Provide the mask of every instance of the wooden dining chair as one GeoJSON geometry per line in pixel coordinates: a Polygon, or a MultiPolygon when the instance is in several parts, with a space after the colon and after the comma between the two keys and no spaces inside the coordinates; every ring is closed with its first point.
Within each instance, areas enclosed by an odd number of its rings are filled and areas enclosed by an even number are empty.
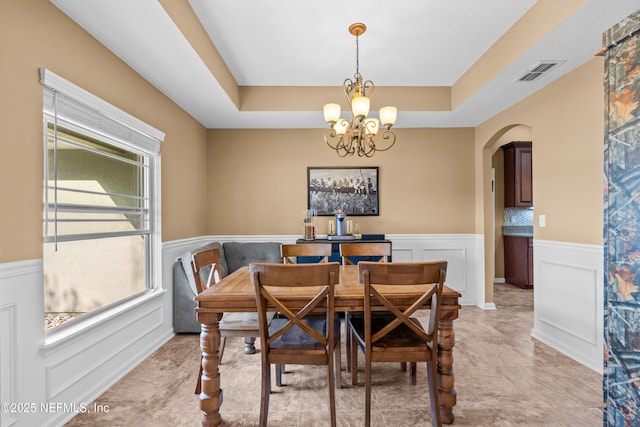
{"type": "Polygon", "coordinates": [[[329,258],[332,254],[332,247],[331,243],[299,243],[295,244],[281,244],[281,255],[285,264],[297,264],[297,257],[303,256],[306,257],[319,257],[319,262],[328,262],[329,258]]]}
{"type": "MultiPolygon", "coordinates": [[[[387,242],[365,242],[360,243],[340,243],[339,250],[343,265],[349,265],[358,264],[361,259],[380,262],[389,262],[391,259],[391,243],[387,242]]],[[[351,347],[348,343],[350,342],[350,333],[349,328],[346,328],[346,344],[347,370],[351,370],[351,347]]],[[[345,312],[345,323],[348,323],[349,319],[355,313],[345,312]]],[[[406,372],[406,363],[401,363],[401,369],[406,372]]],[[[355,315],[360,315],[356,313],[355,315]]]]}
{"type": "Polygon", "coordinates": [[[357,385],[357,348],[360,347],[365,357],[365,425],[370,426],[372,374],[372,362],[427,362],[427,368],[432,424],[437,427],[442,425],[440,409],[438,383],[437,343],[441,300],[447,268],[447,261],[400,263],[385,263],[363,262],[359,263],[359,274],[364,284],[364,317],[351,317],[348,327],[351,331],[351,368],[352,384],[357,385]],[[391,288],[399,294],[405,289],[419,290],[422,294],[418,297],[409,299],[405,296],[397,300],[390,298],[391,288]],[[413,316],[418,309],[423,309],[426,303],[430,303],[428,323],[425,328],[418,319],[413,316]],[[393,317],[374,316],[372,306],[384,306],[393,317]],[[385,290],[387,297],[383,295],[381,288],[385,290]]]}
{"type": "MultiPolygon", "coordinates": [[[[298,257],[314,257],[318,263],[323,263],[328,262],[329,258],[332,254],[332,247],[331,243],[298,243],[294,244],[281,244],[281,255],[284,264],[298,264],[298,257]]],[[[285,365],[277,365],[276,370],[276,386],[282,386],[282,376],[285,372],[285,365]]],[[[342,387],[338,381],[336,384],[337,388],[342,387]]]]}
{"type": "MultiPolygon", "coordinates": [[[[255,338],[259,336],[259,332],[258,317],[256,313],[248,312],[236,312],[232,313],[224,313],[219,323],[219,327],[221,338],[221,343],[219,351],[219,363],[222,362],[227,337],[244,337],[245,343],[245,353],[250,353],[249,349],[253,349],[255,338]]],[[[196,290],[199,294],[220,280],[220,274],[218,266],[221,261],[220,251],[216,248],[213,248],[194,253],[192,257],[191,266],[196,286],[196,290]]],[[[199,372],[195,393],[199,394],[201,390],[201,385],[202,365],[199,372]]]]}
{"type": "Polygon", "coordinates": [[[262,368],[260,418],[259,426],[266,426],[267,422],[271,387],[271,365],[295,364],[312,365],[326,365],[328,377],[331,425],[336,426],[335,401],[335,382],[340,380],[340,324],[334,313],[334,286],[338,282],[340,269],[338,262],[313,264],[286,264],[250,263],[250,270],[255,289],[260,332],[262,368]],[[270,311],[278,311],[282,317],[274,317],[270,323],[266,315],[270,311]],[[300,288],[316,287],[304,293],[300,288]],[[317,316],[320,311],[325,316],[317,316]]]}
{"type": "Polygon", "coordinates": [[[369,258],[377,258],[377,262],[389,262],[391,258],[391,243],[387,242],[373,242],[371,243],[342,243],[339,245],[340,255],[342,259],[342,264],[347,265],[358,264],[358,257],[368,257],[367,261],[374,261],[369,258]]]}

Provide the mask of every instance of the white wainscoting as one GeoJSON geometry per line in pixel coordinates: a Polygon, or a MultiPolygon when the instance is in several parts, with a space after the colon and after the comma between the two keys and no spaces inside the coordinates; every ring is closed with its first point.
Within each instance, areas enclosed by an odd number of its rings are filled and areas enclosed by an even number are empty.
{"type": "MultiPolygon", "coordinates": [[[[56,340],[46,336],[43,327],[43,273],[41,260],[31,260],[0,264],[0,402],[86,404],[92,401],[169,339],[172,335],[172,265],[181,254],[211,241],[267,241],[294,242],[299,236],[207,236],[163,243],[162,256],[162,287],[125,307],[111,313],[71,334],[62,334],[56,340]]],[[[603,300],[602,247],[534,240],[535,313],[532,336],[546,343],[596,371],[602,371],[602,304],[603,300]]],[[[386,235],[393,243],[393,261],[421,261],[444,259],[448,261],[447,285],[461,293],[461,304],[484,306],[483,239],[482,235],[386,235]]],[[[71,412],[53,413],[2,413],[1,426],[59,426],[74,416],[71,412]]]]}
{"type": "Polygon", "coordinates": [[[604,299],[603,270],[603,247],[598,245],[587,245],[550,241],[534,240],[534,326],[531,335],[597,372],[603,373],[603,303],[604,299]]]}
{"type": "Polygon", "coordinates": [[[391,234],[386,236],[392,243],[393,261],[406,262],[448,260],[446,286],[461,293],[460,305],[473,305],[484,308],[484,261],[483,236],[470,234],[436,235],[407,235],[391,234]]]}
{"type": "MultiPolygon", "coordinates": [[[[16,395],[16,351],[17,347],[16,324],[16,311],[17,305],[14,303],[0,306],[0,403],[9,402],[17,402],[16,395]]],[[[17,422],[17,416],[15,413],[0,411],[0,426],[11,426],[17,422]]]]}
{"type": "Polygon", "coordinates": [[[72,408],[80,409],[95,399],[174,335],[171,319],[171,303],[166,292],[159,288],[116,308],[104,311],[90,321],[80,322],[46,335],[44,329],[44,297],[42,260],[28,260],[0,264],[0,374],[2,379],[0,389],[0,402],[35,404],[36,412],[1,413],[0,426],[61,426],[75,415],[72,408]],[[40,404],[53,404],[53,411],[45,412],[40,404]]]}
{"type": "MultiPolygon", "coordinates": [[[[44,402],[44,362],[38,349],[44,341],[44,319],[43,314],[44,300],[42,260],[27,260],[17,262],[0,264],[0,295],[2,318],[0,325],[0,359],[1,375],[0,402],[12,404],[44,402]],[[5,376],[7,370],[10,370],[9,376],[5,376]]],[[[1,426],[22,426],[45,425],[42,415],[35,413],[25,413],[21,411],[7,413],[3,412],[0,419],[1,426]]]]}
{"type": "MultiPolygon", "coordinates": [[[[392,242],[392,261],[432,261],[444,259],[448,261],[446,285],[462,294],[460,305],[474,305],[484,308],[484,286],[483,279],[484,275],[483,236],[470,234],[435,235],[399,234],[389,234],[385,237],[392,242]]],[[[163,281],[165,289],[170,289],[172,285],[172,266],[179,256],[186,252],[213,241],[226,242],[230,241],[249,242],[268,242],[294,243],[301,236],[293,235],[221,235],[219,236],[207,236],[165,243],[163,251],[163,281]]]]}

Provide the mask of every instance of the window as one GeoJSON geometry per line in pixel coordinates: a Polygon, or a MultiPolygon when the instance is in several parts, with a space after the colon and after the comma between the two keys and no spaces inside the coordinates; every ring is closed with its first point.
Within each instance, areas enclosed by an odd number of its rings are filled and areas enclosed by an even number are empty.
{"type": "Polygon", "coordinates": [[[53,327],[136,296],[152,288],[152,273],[159,245],[158,193],[159,189],[159,146],[164,138],[163,134],[52,73],[42,69],[41,80],[44,87],[43,104],[43,126],[45,157],[44,233],[45,328],[53,327]]]}

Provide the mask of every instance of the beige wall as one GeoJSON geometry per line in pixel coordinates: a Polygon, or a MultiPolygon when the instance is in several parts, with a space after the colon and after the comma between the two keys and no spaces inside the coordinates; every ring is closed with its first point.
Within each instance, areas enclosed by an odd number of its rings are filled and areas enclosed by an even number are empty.
{"type": "Polygon", "coordinates": [[[164,241],[209,234],[299,234],[300,212],[306,205],[306,166],[380,166],[380,217],[358,217],[363,233],[484,233],[489,208],[491,156],[502,142],[497,143],[505,128],[520,124],[532,127],[535,215],[546,214],[548,227],[534,229],[536,239],[598,244],[602,242],[602,61],[599,57],[474,129],[397,129],[398,141],[390,152],[377,154],[373,159],[339,158],[324,145],[321,130],[206,130],[112,54],[46,0],[28,0],[16,2],[0,1],[0,100],[0,124],[4,130],[0,142],[0,195],[4,209],[0,210],[0,263],[42,257],[42,208],[43,152],[41,140],[42,90],[37,72],[43,66],[166,133],[166,139],[162,147],[162,224],[164,241]],[[441,206],[434,207],[433,199],[439,199],[441,206]]]}
{"type": "Polygon", "coordinates": [[[534,239],[598,245],[602,245],[603,209],[603,160],[604,104],[602,84],[603,72],[603,60],[597,57],[543,89],[506,110],[476,128],[476,170],[475,182],[478,206],[476,224],[480,233],[485,232],[485,267],[486,301],[493,301],[491,284],[494,276],[494,261],[489,244],[494,232],[491,228],[491,208],[490,177],[491,157],[498,148],[509,140],[521,139],[520,134],[511,138],[503,137],[512,129],[518,129],[517,125],[530,126],[533,155],[534,239]],[[546,215],[546,227],[542,228],[537,225],[540,213],[546,215]]]}
{"type": "MultiPolygon", "coordinates": [[[[380,215],[375,217],[354,217],[354,223],[360,223],[362,233],[474,233],[474,179],[473,128],[454,129],[397,129],[397,143],[390,151],[376,154],[371,160],[355,157],[341,158],[324,143],[322,129],[256,130],[209,130],[209,234],[301,234],[301,214],[307,203],[307,166],[379,166],[380,215]]],[[[327,218],[319,218],[319,234],[326,233],[327,218]]]]}
{"type": "Polygon", "coordinates": [[[496,133],[505,127],[516,124],[524,124],[531,127],[533,158],[534,236],[537,239],[602,245],[603,196],[603,158],[604,102],[602,85],[603,71],[602,57],[594,59],[476,128],[476,147],[478,151],[490,144],[490,154],[507,141],[502,140],[492,141],[496,133]],[[539,214],[545,214],[547,225],[544,229],[538,226],[539,214]]]}
{"type": "Polygon", "coordinates": [[[42,121],[42,87],[39,82],[39,68],[44,67],[99,97],[166,133],[166,138],[161,150],[162,158],[162,209],[163,241],[200,235],[206,233],[206,194],[193,182],[204,182],[206,174],[206,130],[74,23],[47,0],[0,1],[0,125],[3,130],[0,140],[0,197],[3,207],[0,211],[0,262],[42,258],[43,166],[42,121]]]}

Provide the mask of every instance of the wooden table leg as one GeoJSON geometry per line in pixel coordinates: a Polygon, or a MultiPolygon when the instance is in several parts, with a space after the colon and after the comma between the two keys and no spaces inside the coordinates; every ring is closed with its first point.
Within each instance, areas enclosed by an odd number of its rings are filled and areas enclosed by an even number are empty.
{"type": "Polygon", "coordinates": [[[453,355],[452,351],[455,344],[455,334],[453,324],[453,319],[448,318],[447,313],[444,312],[439,323],[438,342],[439,351],[438,352],[438,365],[440,393],[440,405],[443,424],[452,424],[454,420],[453,408],[456,404],[457,395],[454,385],[453,360],[453,355]]]}
{"type": "Polygon", "coordinates": [[[202,373],[201,382],[200,405],[201,411],[203,415],[202,424],[203,427],[212,427],[221,425],[222,422],[219,410],[223,399],[223,395],[220,386],[219,362],[220,334],[218,323],[222,316],[222,313],[199,314],[198,320],[201,324],[200,344],[202,353],[202,373]]]}

